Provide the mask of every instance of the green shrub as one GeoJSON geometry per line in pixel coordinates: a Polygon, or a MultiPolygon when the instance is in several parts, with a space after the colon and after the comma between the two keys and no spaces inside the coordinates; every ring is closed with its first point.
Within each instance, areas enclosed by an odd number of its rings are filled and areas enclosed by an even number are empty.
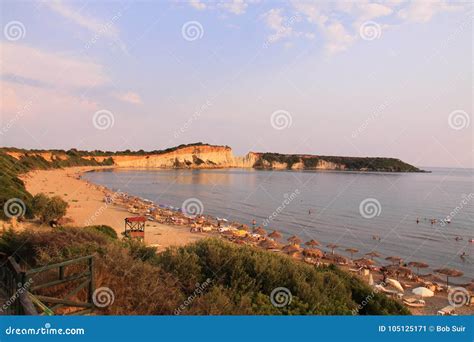
{"type": "Polygon", "coordinates": [[[62,198],[58,196],[53,196],[55,197],[50,198],[47,203],[43,209],[39,214],[42,223],[47,223],[61,219],[66,213],[68,205],[62,198]]]}
{"type": "Polygon", "coordinates": [[[118,236],[115,230],[111,227],[107,225],[91,225],[93,226],[88,226],[84,228],[99,232],[105,235],[114,240],[118,240],[118,236]]]}

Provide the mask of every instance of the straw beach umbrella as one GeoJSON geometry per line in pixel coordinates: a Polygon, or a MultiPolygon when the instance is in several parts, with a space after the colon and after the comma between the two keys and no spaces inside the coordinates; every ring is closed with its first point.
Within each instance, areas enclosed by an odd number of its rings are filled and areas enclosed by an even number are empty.
{"type": "Polygon", "coordinates": [[[434,270],[434,272],[445,275],[446,277],[446,281],[448,287],[449,285],[449,277],[459,277],[463,275],[464,273],[461,271],[454,269],[447,268],[444,268],[440,269],[434,270]]]}
{"type": "Polygon", "coordinates": [[[303,250],[303,254],[304,256],[318,259],[318,258],[322,258],[324,254],[321,250],[314,248],[307,248],[303,250]]]}
{"type": "Polygon", "coordinates": [[[381,256],[378,252],[374,251],[364,254],[369,257],[373,260],[374,257],[379,257],[381,256]]]}
{"type": "Polygon", "coordinates": [[[336,244],[328,244],[326,247],[331,249],[331,254],[334,254],[334,249],[336,249],[340,246],[336,244]]]}
{"type": "Polygon", "coordinates": [[[302,240],[296,236],[294,235],[292,236],[291,237],[287,239],[287,241],[295,245],[297,245],[301,244],[302,240]]]}
{"type": "Polygon", "coordinates": [[[344,256],[337,254],[330,254],[325,256],[326,259],[336,263],[343,264],[347,264],[347,258],[344,257],[344,256]]]}
{"type": "Polygon", "coordinates": [[[264,228],[258,227],[252,231],[254,232],[252,233],[257,234],[263,236],[264,236],[268,233],[263,229],[264,228]]]}
{"type": "Polygon", "coordinates": [[[291,245],[286,245],[282,250],[283,252],[290,255],[294,255],[300,252],[301,252],[302,248],[299,245],[295,244],[289,244],[291,245]]]}
{"type": "Polygon", "coordinates": [[[396,256],[388,256],[390,257],[386,257],[385,260],[392,262],[393,265],[398,264],[399,264],[404,260],[400,257],[396,256]]]}
{"type": "Polygon", "coordinates": [[[346,248],[345,251],[350,253],[351,255],[351,260],[353,259],[353,255],[354,253],[358,253],[359,251],[358,249],[354,248],[346,248]]]}
{"type": "Polygon", "coordinates": [[[265,249],[278,249],[279,247],[278,243],[273,240],[267,240],[269,239],[265,240],[264,240],[259,243],[259,246],[265,249]]]}
{"type": "Polygon", "coordinates": [[[276,239],[280,239],[282,236],[279,232],[275,231],[274,231],[268,235],[269,238],[276,239]]]}
{"type": "Polygon", "coordinates": [[[313,247],[320,246],[320,243],[316,240],[312,239],[308,241],[304,244],[307,246],[313,247]]]}
{"type": "Polygon", "coordinates": [[[374,265],[376,263],[373,260],[365,258],[362,258],[354,260],[354,263],[359,265],[367,267],[370,266],[374,265]]]}
{"type": "Polygon", "coordinates": [[[426,268],[430,266],[427,264],[422,262],[412,261],[413,262],[409,262],[408,265],[410,267],[415,267],[417,270],[417,275],[419,275],[419,269],[422,268],[426,268]]]}

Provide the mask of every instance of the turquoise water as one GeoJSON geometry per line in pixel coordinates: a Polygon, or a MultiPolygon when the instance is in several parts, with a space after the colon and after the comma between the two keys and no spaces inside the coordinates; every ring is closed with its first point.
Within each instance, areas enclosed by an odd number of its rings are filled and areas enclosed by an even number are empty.
{"type": "MultiPolygon", "coordinates": [[[[288,236],[295,234],[304,240],[315,239],[323,244],[336,243],[342,247],[335,251],[345,254],[344,249],[350,247],[359,249],[361,254],[374,250],[386,256],[399,256],[408,261],[424,261],[432,266],[428,271],[441,267],[452,267],[462,270],[466,275],[457,281],[465,281],[473,278],[474,244],[468,241],[474,237],[474,171],[470,169],[449,169],[433,168],[431,173],[381,173],[282,171],[263,171],[238,169],[200,170],[154,170],[120,169],[86,173],[84,179],[151,200],[157,203],[180,207],[187,198],[197,198],[203,203],[203,213],[251,225],[253,219],[268,230],[276,229],[288,236]],[[443,219],[452,215],[450,224],[431,223],[431,219],[443,219]],[[364,200],[369,202],[367,211],[359,209],[364,200]],[[464,252],[469,256],[463,259],[458,256],[464,252]],[[373,240],[375,234],[381,240],[373,240]],[[375,211],[370,211],[370,203],[375,211]],[[464,239],[456,241],[456,236],[464,239]]],[[[379,263],[389,263],[380,258],[379,263]]]]}

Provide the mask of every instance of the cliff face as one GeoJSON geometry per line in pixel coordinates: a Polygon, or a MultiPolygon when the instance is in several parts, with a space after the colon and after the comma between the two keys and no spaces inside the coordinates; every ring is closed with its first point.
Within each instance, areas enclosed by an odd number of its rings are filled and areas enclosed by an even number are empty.
{"type": "Polygon", "coordinates": [[[106,152],[98,151],[92,152],[72,150],[66,152],[58,150],[48,151],[36,151],[18,150],[4,152],[17,159],[25,157],[32,158],[40,158],[49,162],[53,161],[61,166],[89,165],[112,165],[125,168],[188,168],[192,169],[221,168],[248,168],[285,170],[342,170],[365,171],[398,172],[422,172],[418,168],[393,158],[373,158],[330,156],[300,155],[250,152],[243,157],[235,156],[229,146],[217,146],[198,143],[190,145],[182,145],[164,150],[159,150],[150,152],[140,151],[106,152]]]}
{"type": "Polygon", "coordinates": [[[243,157],[237,157],[233,155],[231,148],[222,146],[189,146],[168,153],[143,155],[124,155],[112,156],[114,162],[118,167],[137,168],[230,168],[234,167],[239,168],[251,168],[255,162],[255,157],[250,153],[243,157]]]}

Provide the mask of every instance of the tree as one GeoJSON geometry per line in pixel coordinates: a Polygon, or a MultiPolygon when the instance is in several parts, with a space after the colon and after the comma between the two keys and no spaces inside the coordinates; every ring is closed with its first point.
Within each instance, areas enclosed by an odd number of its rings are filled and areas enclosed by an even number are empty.
{"type": "Polygon", "coordinates": [[[38,193],[33,197],[32,202],[32,206],[33,214],[36,216],[41,216],[45,209],[50,199],[43,193],[38,193]]]}
{"type": "Polygon", "coordinates": [[[63,217],[66,213],[68,205],[62,198],[58,196],[53,196],[55,197],[50,198],[40,216],[43,223],[48,223],[52,221],[58,220],[63,217]]]}

